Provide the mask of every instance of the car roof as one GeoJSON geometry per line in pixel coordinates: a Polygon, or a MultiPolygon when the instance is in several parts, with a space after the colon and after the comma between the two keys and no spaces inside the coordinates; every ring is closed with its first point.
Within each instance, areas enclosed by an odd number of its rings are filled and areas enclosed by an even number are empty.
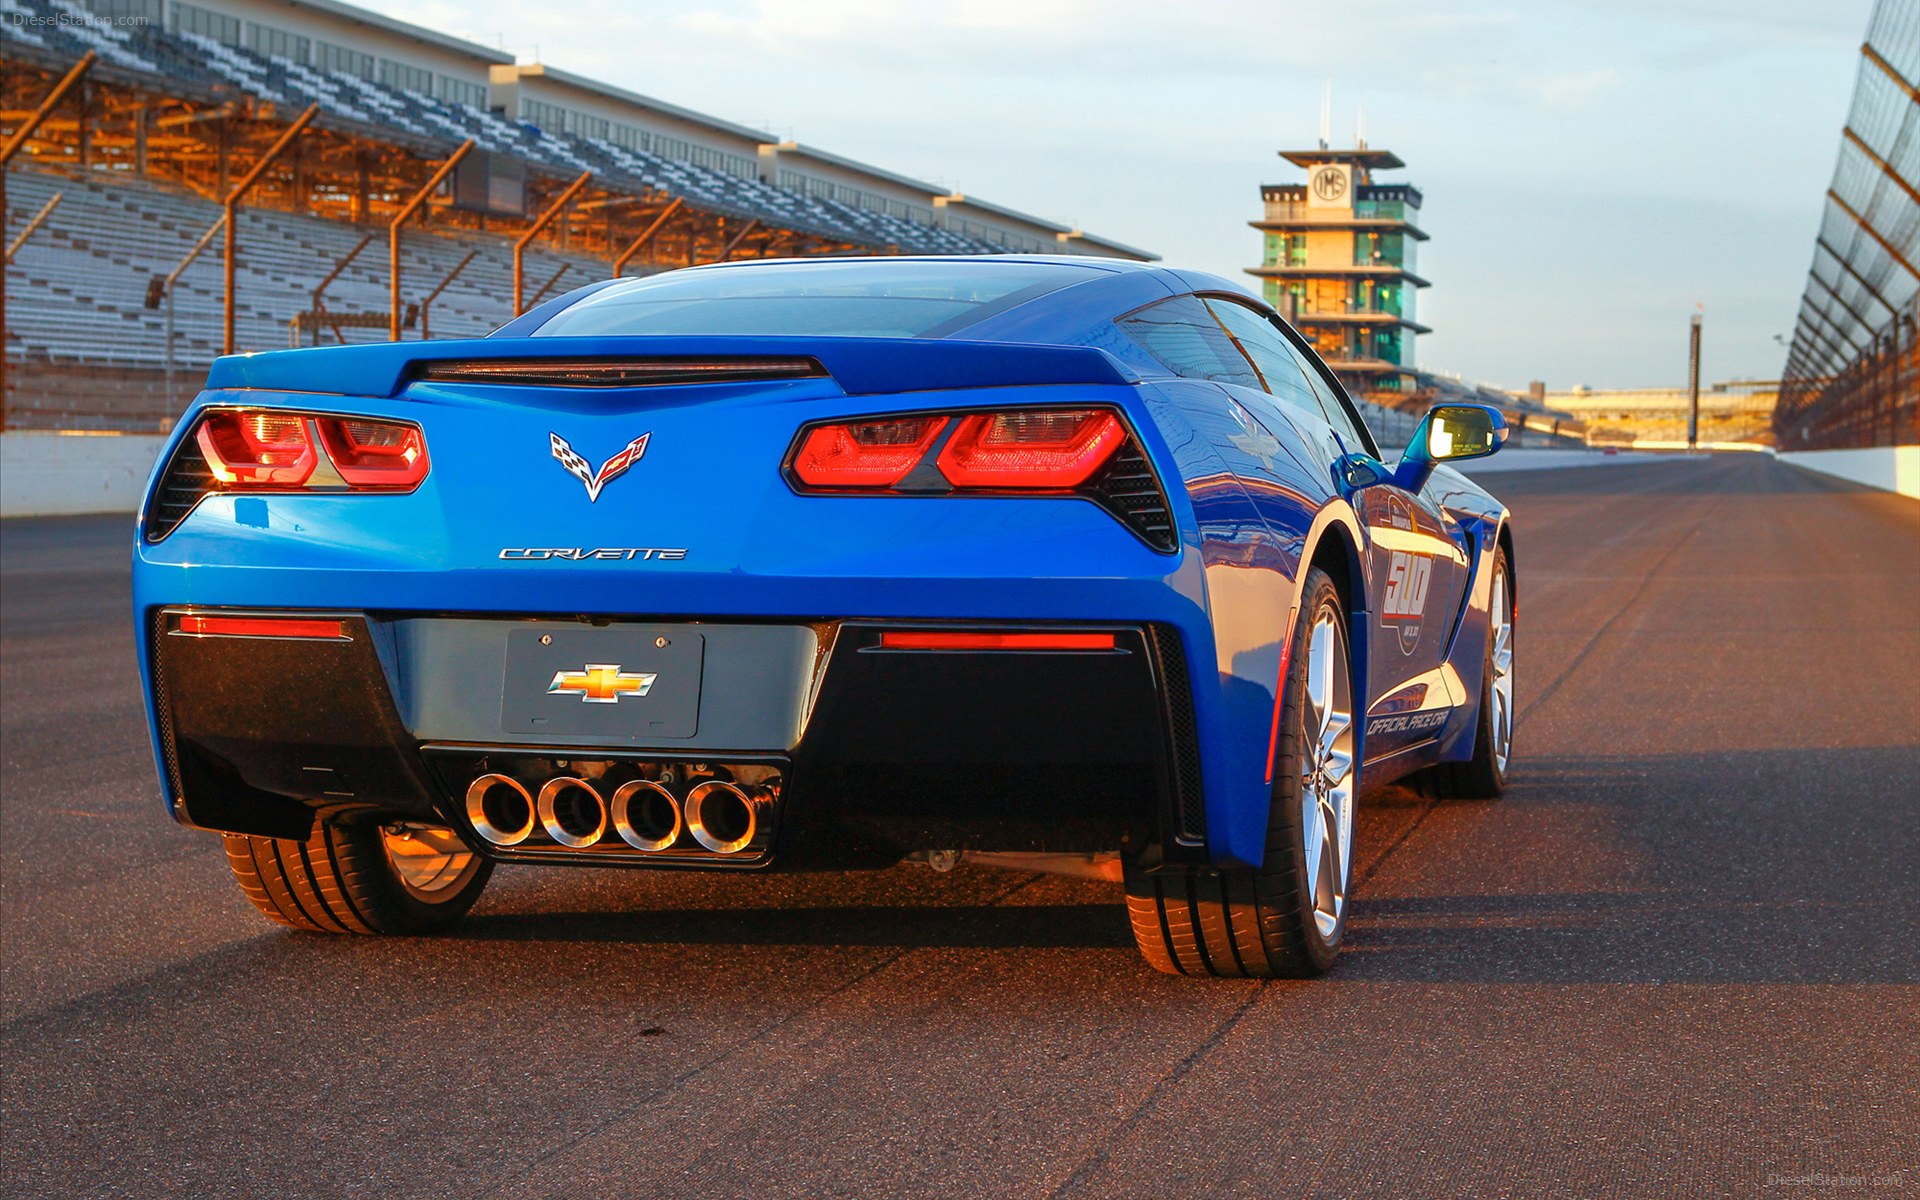
{"type": "Polygon", "coordinates": [[[736,260],[698,265],[680,269],[695,271],[728,270],[749,270],[798,264],[813,265],[825,263],[867,264],[874,263],[930,262],[974,265],[981,264],[1054,264],[1109,271],[1157,271],[1166,269],[1152,264],[1127,259],[1085,255],[1054,255],[1031,253],[1008,253],[980,255],[937,255],[827,256],[736,260]]]}
{"type": "MultiPolygon", "coordinates": [[[[1043,264],[1080,269],[1087,276],[1005,308],[994,309],[976,322],[939,335],[956,340],[1002,341],[1032,344],[1084,345],[1099,342],[1098,332],[1119,317],[1153,302],[1189,292],[1226,292],[1259,305],[1260,301],[1241,285],[1217,276],[1124,259],[1095,256],[1011,253],[991,255],[830,256],[740,260],[676,268],[674,272],[775,272],[786,268],[830,265],[855,269],[913,263],[937,263],[967,269],[1043,264]]],[[[639,283],[652,275],[594,283],[553,299],[494,332],[496,336],[515,336],[532,331],[553,315],[589,294],[639,283]]]]}

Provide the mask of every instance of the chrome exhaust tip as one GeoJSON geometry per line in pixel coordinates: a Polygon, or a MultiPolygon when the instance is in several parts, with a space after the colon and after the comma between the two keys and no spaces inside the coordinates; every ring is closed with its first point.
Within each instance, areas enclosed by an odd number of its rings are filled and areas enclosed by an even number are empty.
{"type": "Polygon", "coordinates": [[[584,779],[568,776],[558,776],[548,781],[539,791],[536,807],[540,824],[557,844],[572,848],[586,848],[598,842],[605,832],[608,824],[607,805],[596,789],[584,779]]]}
{"type": "Polygon", "coordinates": [[[526,787],[511,777],[499,774],[485,774],[470,783],[465,796],[466,815],[474,830],[487,841],[497,846],[513,846],[525,841],[535,829],[535,802],[526,787]]]}
{"type": "Polygon", "coordinates": [[[684,805],[685,819],[688,830],[700,845],[715,854],[730,855],[746,849],[754,840],[759,825],[770,808],[769,794],[761,787],[742,788],[730,782],[709,780],[689,790],[684,805]]]}
{"type": "Polygon", "coordinates": [[[677,841],[684,827],[681,804],[665,786],[648,780],[634,780],[623,784],[614,792],[610,806],[613,829],[625,843],[642,852],[665,851],[677,841]]]}

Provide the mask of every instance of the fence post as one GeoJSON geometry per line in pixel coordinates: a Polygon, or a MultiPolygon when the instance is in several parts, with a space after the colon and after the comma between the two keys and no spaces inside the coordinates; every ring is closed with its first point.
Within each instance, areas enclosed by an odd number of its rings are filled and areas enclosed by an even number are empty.
{"type": "Polygon", "coordinates": [[[390,307],[389,341],[398,341],[401,337],[401,281],[400,232],[403,225],[424,204],[475,144],[475,140],[468,137],[433,174],[423,187],[404,205],[389,225],[390,307]]]}
{"type": "Polygon", "coordinates": [[[523,298],[524,291],[523,258],[525,249],[542,230],[568,205],[591,178],[591,171],[584,172],[550,203],[527,230],[516,239],[513,249],[513,316],[518,317],[524,311],[523,298]]]}
{"type": "Polygon", "coordinates": [[[318,114],[319,104],[313,103],[307,108],[224,197],[224,315],[223,354],[233,354],[235,347],[236,301],[235,292],[237,257],[237,208],[240,201],[270,166],[318,114]]]}
{"type": "MultiPolygon", "coordinates": [[[[0,150],[0,227],[3,227],[7,203],[6,175],[8,165],[51,113],[87,72],[97,59],[96,51],[88,50],[55,85],[37,108],[16,130],[0,150]]],[[[5,347],[5,265],[0,263],[0,430],[10,426],[11,406],[8,388],[8,371],[5,347]]]]}

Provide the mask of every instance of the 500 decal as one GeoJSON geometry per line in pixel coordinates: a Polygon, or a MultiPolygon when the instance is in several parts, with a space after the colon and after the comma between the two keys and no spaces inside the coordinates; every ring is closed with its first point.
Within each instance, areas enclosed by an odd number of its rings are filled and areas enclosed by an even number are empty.
{"type": "Polygon", "coordinates": [[[1405,551],[1392,551],[1382,609],[1383,618],[1417,618],[1423,615],[1431,578],[1433,561],[1430,557],[1405,551]]]}

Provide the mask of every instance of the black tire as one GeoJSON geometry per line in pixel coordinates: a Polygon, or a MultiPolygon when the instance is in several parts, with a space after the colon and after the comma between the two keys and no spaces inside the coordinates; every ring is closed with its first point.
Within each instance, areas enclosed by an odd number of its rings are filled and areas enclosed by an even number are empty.
{"type": "Polygon", "coordinates": [[[374,823],[341,824],[317,820],[309,839],[301,841],[223,834],[230,868],[249,899],[266,917],[293,929],[312,932],[370,934],[416,934],[430,932],[458,920],[471,908],[490,877],[493,864],[475,854],[429,891],[414,886],[402,877],[383,844],[382,827],[374,823]]]}
{"type": "Polygon", "coordinates": [[[1285,689],[1264,863],[1260,868],[1211,869],[1171,866],[1147,867],[1132,859],[1124,863],[1129,912],[1137,945],[1150,964],[1164,972],[1187,975],[1302,978],[1322,974],[1332,966],[1345,932],[1345,911],[1350,911],[1351,878],[1348,882],[1348,905],[1330,936],[1323,935],[1314,917],[1314,898],[1308,893],[1301,805],[1302,747],[1307,709],[1308,640],[1316,618],[1329,609],[1342,632],[1347,628],[1344,605],[1328,574],[1314,567],[1305,581],[1302,614],[1294,629],[1285,689]]]}
{"type": "MultiPolygon", "coordinates": [[[[1419,778],[1420,790],[1433,798],[1492,800],[1502,797],[1507,785],[1511,760],[1510,738],[1506,764],[1502,764],[1494,752],[1494,723],[1493,675],[1494,639],[1490,634],[1483,673],[1473,758],[1462,762],[1438,764],[1423,771],[1419,778]]],[[[1494,579],[1505,582],[1505,588],[1494,587],[1494,595],[1504,595],[1509,625],[1513,617],[1513,594],[1511,569],[1505,547],[1498,547],[1494,563],[1494,579]]]]}

